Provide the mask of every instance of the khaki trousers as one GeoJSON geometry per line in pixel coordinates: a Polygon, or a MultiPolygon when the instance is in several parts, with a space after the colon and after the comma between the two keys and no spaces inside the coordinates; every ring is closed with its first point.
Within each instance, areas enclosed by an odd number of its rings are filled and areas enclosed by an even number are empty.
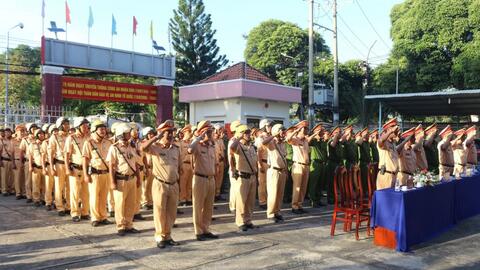
{"type": "Polygon", "coordinates": [[[52,205],[54,196],[54,178],[49,169],[47,171],[47,175],[44,175],[45,187],[45,199],[46,205],[52,205]]]}
{"type": "Polygon", "coordinates": [[[308,183],[309,171],[309,166],[296,163],[293,163],[292,168],[292,180],[293,184],[292,195],[292,209],[301,209],[302,207],[305,196],[308,183]]]}
{"type": "Polygon", "coordinates": [[[34,168],[32,174],[31,180],[32,184],[32,198],[34,202],[39,202],[43,199],[41,196],[43,191],[42,190],[42,182],[43,176],[41,170],[41,169],[34,168]]]}
{"type": "Polygon", "coordinates": [[[196,236],[197,235],[205,234],[210,232],[209,227],[210,226],[213,212],[213,207],[215,192],[215,181],[214,176],[207,178],[202,177],[194,175],[193,178],[193,220],[195,232],[196,236]]]}
{"type": "Polygon", "coordinates": [[[142,171],[140,171],[139,176],[140,174],[141,183],[139,187],[136,187],[134,213],[136,214],[140,214],[141,206],[141,200],[143,191],[142,187],[145,180],[145,173],[142,171]]]}
{"type": "Polygon", "coordinates": [[[184,203],[182,202],[192,201],[192,185],[193,171],[190,163],[182,163],[181,168],[182,169],[179,177],[180,189],[180,202],[184,203]]]}
{"type": "Polygon", "coordinates": [[[177,183],[171,185],[169,184],[163,183],[155,179],[152,184],[153,206],[153,211],[155,230],[155,241],[158,242],[172,239],[171,238],[171,232],[176,219],[177,211],[177,205],[179,193],[179,188],[177,183]]]}
{"type": "Polygon", "coordinates": [[[377,190],[386,189],[391,188],[395,186],[395,182],[397,178],[397,176],[396,175],[385,172],[383,175],[379,172],[377,176],[377,190]]]}
{"type": "Polygon", "coordinates": [[[217,170],[215,178],[215,195],[218,196],[221,194],[221,188],[223,183],[224,177],[224,166],[225,166],[224,162],[221,162],[217,165],[216,170],[217,170]]]}
{"type": "Polygon", "coordinates": [[[258,176],[258,193],[259,205],[266,205],[267,203],[267,174],[266,170],[263,174],[259,169],[258,176]]]}
{"type": "Polygon", "coordinates": [[[466,173],[466,166],[461,165],[457,164],[455,164],[454,169],[454,174],[456,179],[461,179],[462,175],[466,173]]]}
{"type": "Polygon", "coordinates": [[[135,211],[136,189],[136,181],[135,177],[134,177],[127,181],[123,180],[117,180],[117,190],[113,191],[114,195],[115,207],[115,218],[117,230],[127,230],[133,228],[133,218],[135,211]]]}
{"type": "Polygon", "coordinates": [[[256,190],[256,175],[252,175],[247,179],[239,177],[237,180],[236,189],[236,215],[235,222],[237,226],[240,226],[252,223],[253,209],[255,204],[256,190]]]}
{"type": "Polygon", "coordinates": [[[89,213],[89,198],[88,185],[83,179],[83,173],[75,168],[74,172],[74,176],[69,176],[70,192],[70,199],[71,213],[70,213],[72,217],[79,216],[87,216],[89,213]],[[80,208],[80,201],[82,206],[80,208]]]}
{"type": "Polygon", "coordinates": [[[4,193],[12,193],[14,190],[13,171],[12,167],[13,167],[12,161],[3,161],[3,167],[1,167],[1,192],[4,193]]]}
{"type": "Polygon", "coordinates": [[[24,173],[25,191],[27,199],[31,199],[33,198],[32,193],[32,172],[30,172],[28,164],[28,162],[24,163],[24,173]]]}
{"type": "Polygon", "coordinates": [[[236,188],[237,180],[233,178],[231,171],[229,171],[230,188],[229,193],[229,208],[231,212],[235,211],[236,207],[236,188]]]}
{"type": "Polygon", "coordinates": [[[89,191],[90,205],[90,209],[91,221],[102,221],[107,219],[107,197],[109,189],[110,184],[109,179],[109,174],[91,174],[92,183],[88,184],[89,191]]]}
{"type": "Polygon", "coordinates": [[[152,190],[153,176],[151,172],[150,171],[150,174],[147,178],[146,176],[144,182],[143,180],[142,197],[142,203],[141,201],[142,206],[148,205],[149,206],[153,205],[152,190]]]}
{"type": "Polygon", "coordinates": [[[272,218],[276,215],[280,214],[283,197],[284,196],[285,184],[287,177],[287,173],[276,170],[270,167],[267,171],[267,192],[268,196],[267,201],[267,218],[272,218]]]}
{"type": "Polygon", "coordinates": [[[21,196],[25,195],[25,191],[24,174],[23,164],[19,161],[15,161],[16,163],[16,168],[13,172],[14,184],[16,196],[21,196]]]}
{"type": "Polygon", "coordinates": [[[108,195],[107,194],[108,206],[108,211],[110,212],[114,212],[115,210],[115,206],[114,193],[113,189],[109,188],[108,195]]]}
{"type": "Polygon", "coordinates": [[[55,203],[57,211],[61,211],[70,210],[70,191],[69,178],[65,172],[65,164],[55,164],[56,177],[54,175],[55,187],[55,203]]]}
{"type": "Polygon", "coordinates": [[[475,168],[475,166],[474,165],[468,164],[466,167],[466,176],[469,177],[473,175],[475,168]]]}
{"type": "Polygon", "coordinates": [[[451,179],[451,175],[453,174],[453,169],[454,168],[450,167],[439,165],[439,178],[442,179],[442,178],[448,181],[449,180],[451,179]]]}

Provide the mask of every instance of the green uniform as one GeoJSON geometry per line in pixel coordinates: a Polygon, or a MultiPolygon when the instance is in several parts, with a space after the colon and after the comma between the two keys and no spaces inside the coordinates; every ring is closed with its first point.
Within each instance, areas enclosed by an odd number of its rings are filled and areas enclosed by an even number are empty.
{"type": "Polygon", "coordinates": [[[424,146],[424,148],[427,160],[428,166],[428,170],[435,173],[436,174],[438,174],[439,163],[438,158],[438,153],[437,142],[434,140],[430,146],[424,146]]]}
{"type": "Polygon", "coordinates": [[[332,138],[328,142],[327,149],[328,157],[326,173],[327,197],[330,204],[334,203],[334,181],[335,171],[338,165],[342,165],[342,153],[343,151],[342,146],[338,141],[335,147],[331,146],[332,138]]]}
{"type": "Polygon", "coordinates": [[[369,143],[370,149],[371,163],[378,163],[379,161],[379,156],[377,147],[376,143],[372,142],[369,143]]]}
{"type": "Polygon", "coordinates": [[[354,141],[353,140],[349,140],[342,143],[343,147],[343,154],[342,158],[344,163],[344,166],[348,169],[346,170],[350,170],[351,166],[357,164],[358,157],[357,156],[357,147],[354,141]]]}
{"type": "Polygon", "coordinates": [[[325,190],[326,183],[325,178],[326,167],[327,157],[327,143],[322,140],[313,139],[310,143],[310,173],[308,185],[308,194],[313,206],[320,205],[322,193],[322,190],[325,190]]]}
{"type": "Polygon", "coordinates": [[[366,194],[368,193],[368,166],[371,160],[370,151],[370,146],[368,142],[367,141],[363,141],[361,145],[355,144],[357,145],[357,149],[359,164],[358,162],[361,172],[361,178],[363,193],[366,194]]]}
{"type": "Polygon", "coordinates": [[[291,145],[287,143],[286,146],[287,155],[286,157],[288,168],[289,174],[288,172],[287,180],[285,184],[285,188],[283,200],[284,203],[291,203],[292,200],[291,195],[292,197],[293,181],[291,175],[291,171],[293,163],[292,156],[293,158],[293,149],[291,145]]]}

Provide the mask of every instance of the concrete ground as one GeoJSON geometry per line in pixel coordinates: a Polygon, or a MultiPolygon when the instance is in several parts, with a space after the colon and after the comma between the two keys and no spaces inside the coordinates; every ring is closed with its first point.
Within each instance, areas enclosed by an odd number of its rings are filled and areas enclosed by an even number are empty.
{"type": "Polygon", "coordinates": [[[182,244],[177,247],[171,247],[161,250],[156,247],[153,237],[154,229],[151,211],[144,211],[147,221],[135,222],[135,228],[142,230],[141,234],[118,237],[114,225],[94,228],[86,220],[74,225],[68,217],[59,217],[53,212],[47,212],[42,208],[35,208],[23,200],[17,201],[13,196],[7,197],[1,196],[0,201],[0,269],[202,269],[457,269],[480,269],[480,216],[467,220],[448,232],[430,242],[418,246],[410,253],[402,253],[374,246],[371,237],[367,237],[364,226],[360,241],[356,241],[353,233],[343,233],[341,222],[334,238],[330,238],[331,208],[307,209],[310,213],[300,216],[293,216],[287,209],[283,212],[286,220],[283,224],[272,224],[266,219],[264,211],[256,211],[254,221],[260,228],[244,233],[239,233],[233,222],[233,215],[228,213],[226,203],[216,204],[215,217],[211,230],[221,236],[219,240],[200,242],[194,240],[193,228],[190,207],[181,208],[185,213],[176,220],[178,225],[173,232],[173,238],[182,244]]]}

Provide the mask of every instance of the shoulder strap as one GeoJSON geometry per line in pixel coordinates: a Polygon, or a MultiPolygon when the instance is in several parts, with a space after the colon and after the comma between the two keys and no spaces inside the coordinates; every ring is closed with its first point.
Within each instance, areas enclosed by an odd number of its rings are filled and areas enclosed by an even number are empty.
{"type": "Polygon", "coordinates": [[[250,163],[250,161],[246,155],[245,150],[244,152],[243,147],[240,143],[239,146],[246,160],[248,165],[249,165],[249,169],[250,168],[252,173],[256,172],[255,171],[250,163]]]}
{"type": "Polygon", "coordinates": [[[285,158],[278,147],[277,143],[274,143],[274,145],[277,151],[281,157],[283,162],[284,162],[285,168],[288,168],[288,166],[287,162],[285,158]]]}
{"type": "Polygon", "coordinates": [[[82,153],[82,149],[80,149],[80,147],[74,136],[72,134],[72,139],[77,147],[77,149],[78,149],[80,153],[82,153]]]}
{"type": "Polygon", "coordinates": [[[6,149],[6,147],[3,141],[2,139],[2,150],[4,150],[10,159],[12,159],[13,162],[13,159],[11,155],[8,151],[8,149],[6,149]]]}
{"type": "MultiPolygon", "coordinates": [[[[102,162],[106,167],[107,168],[109,167],[106,163],[101,155],[98,150],[91,141],[90,139],[89,141],[88,141],[90,145],[91,145],[93,149],[97,154],[100,158],[102,162]]],[[[123,157],[123,154],[122,155],[123,157]]]]}
{"type": "Polygon", "coordinates": [[[128,161],[125,157],[123,153],[117,146],[118,145],[114,145],[114,146],[121,155],[122,157],[125,161],[129,167],[133,172],[135,175],[136,171],[136,170],[132,168],[132,167],[128,161]]]}

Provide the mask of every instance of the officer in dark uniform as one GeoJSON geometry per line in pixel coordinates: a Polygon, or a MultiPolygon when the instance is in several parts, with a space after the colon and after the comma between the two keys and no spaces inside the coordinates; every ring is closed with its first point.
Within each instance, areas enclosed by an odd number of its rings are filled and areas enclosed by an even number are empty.
{"type": "Polygon", "coordinates": [[[308,186],[308,195],[313,207],[317,207],[322,206],[321,199],[322,191],[325,187],[325,174],[327,158],[327,148],[326,150],[327,143],[322,138],[324,130],[321,123],[313,128],[312,133],[313,134],[319,131],[321,132],[310,141],[310,178],[308,186]]]}
{"type": "Polygon", "coordinates": [[[342,132],[339,126],[332,129],[331,136],[327,144],[328,159],[327,164],[326,174],[327,188],[327,199],[329,204],[334,204],[334,177],[337,166],[342,165],[342,147],[339,141],[342,135],[342,132]]]}

